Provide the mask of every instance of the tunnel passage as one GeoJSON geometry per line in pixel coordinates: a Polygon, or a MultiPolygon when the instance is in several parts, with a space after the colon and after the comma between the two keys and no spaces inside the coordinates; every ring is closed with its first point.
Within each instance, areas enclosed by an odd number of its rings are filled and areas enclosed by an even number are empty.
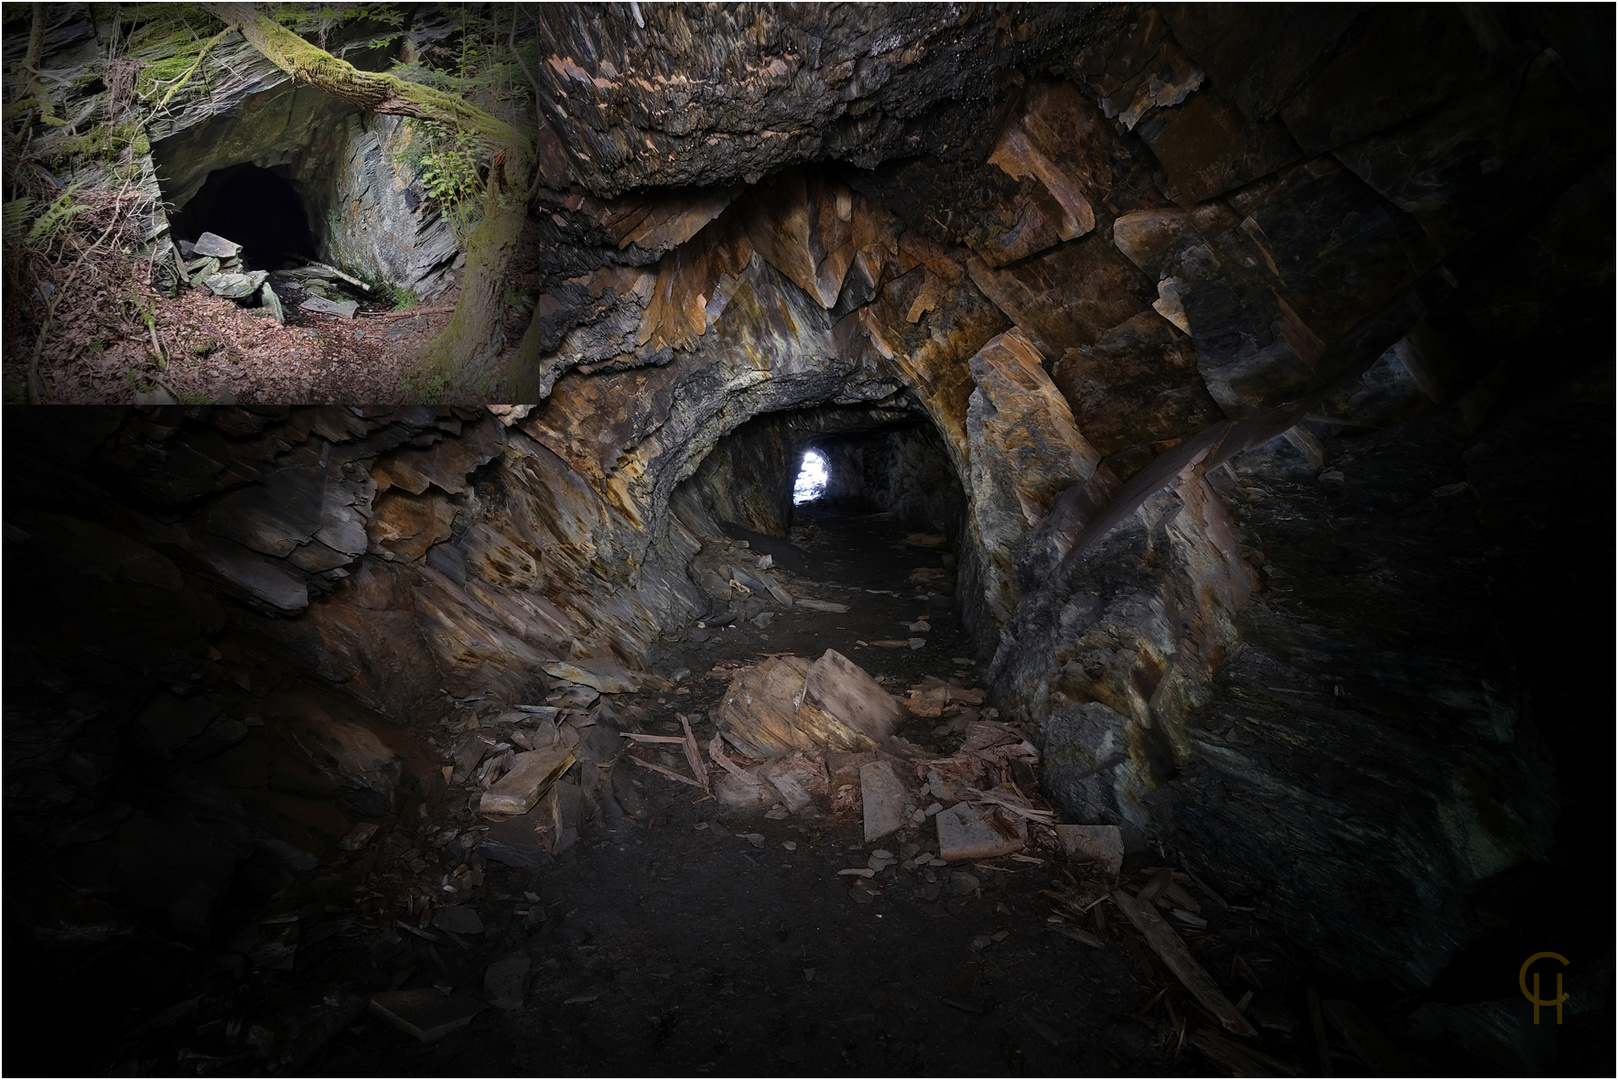
{"type": "Polygon", "coordinates": [[[809,508],[892,513],[897,524],[912,530],[942,532],[953,544],[962,534],[966,497],[942,439],[929,422],[906,410],[879,406],[830,406],[764,415],[748,421],[722,439],[686,483],[714,520],[774,536],[786,536],[798,514],[809,508]],[[826,478],[813,499],[796,499],[805,461],[812,454],[823,463],[826,478]]]}
{"type": "Polygon", "coordinates": [[[262,168],[247,162],[212,171],[198,192],[170,219],[175,236],[192,240],[208,231],[243,245],[243,261],[250,270],[279,270],[288,261],[313,260],[318,252],[304,202],[293,181],[284,176],[285,168],[262,168]]]}
{"type": "MultiPolygon", "coordinates": [[[[827,406],[758,416],[723,438],[676,494],[676,503],[693,498],[705,514],[735,538],[799,536],[797,526],[823,526],[827,521],[879,513],[891,516],[886,526],[897,542],[912,533],[929,536],[956,575],[970,578],[976,565],[965,535],[967,507],[963,487],[943,440],[930,422],[907,410],[880,406],[827,406]],[[798,500],[797,495],[805,461],[812,456],[824,464],[824,480],[815,499],[798,500]]],[[[966,601],[960,614],[965,621],[980,617],[975,605],[966,601]]],[[[947,593],[963,595],[954,584],[942,580],[938,584],[947,593]]]]}

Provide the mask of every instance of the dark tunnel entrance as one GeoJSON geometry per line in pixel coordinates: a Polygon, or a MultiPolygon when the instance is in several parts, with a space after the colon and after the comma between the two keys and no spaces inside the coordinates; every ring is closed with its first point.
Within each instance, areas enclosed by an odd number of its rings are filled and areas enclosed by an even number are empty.
{"type": "Polygon", "coordinates": [[[174,236],[194,241],[206,231],[243,245],[242,258],[249,270],[277,270],[287,263],[315,259],[317,251],[304,203],[293,183],[274,170],[243,163],[211,172],[199,191],[171,218],[174,236]]]}

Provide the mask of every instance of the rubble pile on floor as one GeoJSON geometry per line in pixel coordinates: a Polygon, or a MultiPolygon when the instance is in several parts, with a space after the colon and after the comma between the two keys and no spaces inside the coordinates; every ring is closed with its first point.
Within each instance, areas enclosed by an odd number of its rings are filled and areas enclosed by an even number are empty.
{"type": "MultiPolygon", "coordinates": [[[[857,832],[866,850],[863,863],[826,871],[847,880],[850,901],[864,905],[910,881],[927,897],[968,901],[1001,877],[1033,864],[1051,872],[1045,931],[1088,949],[1122,948],[1149,962],[1124,929],[1131,926],[1185,992],[1164,985],[1144,1010],[1167,1014],[1160,1029],[1176,1054],[1188,1045],[1234,1076],[1300,1075],[1299,1065],[1260,1051],[1261,1030],[1289,1039],[1300,1022],[1237,952],[1228,973],[1250,987],[1234,1001],[1190,950],[1213,944],[1210,927],[1249,917],[1186,870],[1166,866],[1123,871],[1124,846],[1118,826],[1058,823],[1037,792],[1038,752],[1022,731],[1000,720],[979,690],[928,676],[898,695],[834,649],[811,661],[788,654],[765,655],[755,663],[721,662],[702,677],[661,680],[594,659],[548,664],[553,687],[543,702],[506,707],[482,700],[453,700],[439,746],[446,806],[416,828],[359,823],[324,862],[323,894],[291,889],[231,944],[239,974],[309,973],[367,960],[388,986],[368,993],[334,991],[231,1023],[236,1054],[218,1059],[192,1054],[201,1072],[252,1056],[269,1072],[292,1072],[365,1013],[426,1044],[466,1027],[485,1009],[522,1010],[540,977],[510,941],[545,924],[547,907],[539,893],[513,895],[485,878],[490,862],[528,872],[550,865],[592,824],[634,818],[653,825],[637,776],[654,773],[693,789],[697,803],[713,799],[730,821],[696,823],[759,848],[767,842],[749,820],[802,818],[857,832]],[[701,682],[723,683],[710,721],[698,710],[665,716],[671,699],[696,698],[701,682]],[[956,749],[942,754],[895,734],[902,724],[925,728],[919,739],[956,749]],[[360,880],[350,903],[333,905],[332,882],[360,880]]],[[[1328,1020],[1356,1058],[1386,1072],[1398,1053],[1353,1003],[1310,996],[1307,1011],[1321,1046],[1328,1020]]],[[[973,937],[974,951],[996,947],[1008,931],[973,937]]],[[[158,1029],[185,1017],[164,1014],[151,1023],[158,1029]]]]}

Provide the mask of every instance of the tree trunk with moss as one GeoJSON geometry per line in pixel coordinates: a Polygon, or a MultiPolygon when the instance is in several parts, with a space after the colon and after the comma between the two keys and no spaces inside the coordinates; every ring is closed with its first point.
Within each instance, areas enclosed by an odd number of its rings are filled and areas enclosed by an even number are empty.
{"type": "Polygon", "coordinates": [[[513,127],[453,95],[383,73],[365,72],[307,42],[246,3],[211,3],[204,5],[216,17],[238,29],[251,46],[292,77],[368,111],[433,121],[457,131],[471,132],[495,152],[484,195],[482,219],[469,241],[460,297],[448,327],[427,347],[412,377],[418,389],[436,395],[441,387],[453,387],[461,376],[485,367],[499,353],[503,340],[503,298],[507,274],[526,215],[533,148],[513,127]]]}

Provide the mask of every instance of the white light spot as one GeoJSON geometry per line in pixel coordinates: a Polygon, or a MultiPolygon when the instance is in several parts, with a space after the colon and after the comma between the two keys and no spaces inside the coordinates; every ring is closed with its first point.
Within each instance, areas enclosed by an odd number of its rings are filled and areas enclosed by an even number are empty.
{"type": "Polygon", "coordinates": [[[824,459],[815,451],[808,451],[804,455],[800,472],[795,483],[793,499],[794,504],[798,505],[820,498],[825,492],[828,476],[824,459]]]}

